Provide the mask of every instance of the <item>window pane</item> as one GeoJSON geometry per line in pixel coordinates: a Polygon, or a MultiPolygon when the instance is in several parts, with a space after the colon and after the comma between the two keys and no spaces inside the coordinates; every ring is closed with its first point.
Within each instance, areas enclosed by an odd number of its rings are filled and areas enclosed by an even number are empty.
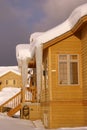
{"type": "Polygon", "coordinates": [[[59,60],[67,60],[67,55],[60,55],[59,58],[59,60]]]}
{"type": "Polygon", "coordinates": [[[78,84],[78,63],[76,62],[71,62],[70,65],[70,83],[73,84],[78,84]]]}
{"type": "Polygon", "coordinates": [[[70,55],[70,59],[73,60],[77,60],[78,56],[77,58],[77,55],[70,55]]]}
{"type": "Polygon", "coordinates": [[[60,77],[59,83],[62,84],[67,84],[67,63],[65,62],[60,62],[59,65],[59,79],[60,77]]]}

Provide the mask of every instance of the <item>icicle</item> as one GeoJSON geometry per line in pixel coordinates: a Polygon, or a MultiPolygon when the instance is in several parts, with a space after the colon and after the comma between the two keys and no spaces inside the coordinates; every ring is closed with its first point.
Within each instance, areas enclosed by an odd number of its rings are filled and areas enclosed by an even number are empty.
{"type": "Polygon", "coordinates": [[[28,67],[26,59],[22,59],[22,68],[21,72],[22,76],[22,80],[23,84],[22,89],[22,103],[26,102],[25,101],[25,87],[27,84],[27,73],[28,67]]]}
{"type": "Polygon", "coordinates": [[[36,51],[36,64],[37,78],[37,99],[39,102],[40,98],[41,89],[41,85],[42,77],[41,79],[42,75],[42,45],[38,45],[40,46],[37,46],[36,51]]]}
{"type": "Polygon", "coordinates": [[[28,72],[28,67],[26,59],[23,59],[22,62],[22,76],[23,86],[24,88],[27,84],[27,77],[28,74],[27,70],[28,72]]]}

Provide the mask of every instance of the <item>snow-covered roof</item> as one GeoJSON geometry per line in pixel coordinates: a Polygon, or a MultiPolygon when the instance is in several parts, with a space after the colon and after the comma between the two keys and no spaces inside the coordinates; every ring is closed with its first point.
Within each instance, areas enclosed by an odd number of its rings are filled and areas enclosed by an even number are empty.
{"type": "Polygon", "coordinates": [[[43,44],[53,39],[54,39],[59,36],[62,35],[67,32],[71,30],[75,25],[78,21],[80,19],[84,16],[87,15],[87,3],[83,5],[82,5],[75,9],[66,21],[59,25],[47,31],[42,33],[43,32],[38,32],[31,34],[30,39],[30,44],[26,45],[27,44],[22,45],[24,44],[19,44],[16,48],[16,55],[17,59],[23,59],[29,57],[27,58],[32,58],[34,56],[35,52],[35,48],[38,47],[39,47],[39,45],[43,44]]]}
{"type": "Polygon", "coordinates": [[[41,35],[37,37],[36,36],[36,41],[43,44],[44,43],[45,43],[63,34],[71,30],[75,25],[77,23],[79,19],[86,15],[87,15],[87,3],[85,4],[84,4],[78,7],[74,10],[66,21],[59,25],[45,32],[41,35]]]}
{"type": "Polygon", "coordinates": [[[43,34],[45,33],[43,32],[36,32],[32,34],[31,34],[29,42],[31,43],[36,41],[36,38],[42,35],[43,34]]]}
{"type": "Polygon", "coordinates": [[[20,63],[18,64],[21,64],[21,61],[19,60],[23,60],[27,58],[32,58],[35,48],[35,44],[32,44],[36,42],[36,40],[35,39],[42,34],[44,33],[40,32],[36,32],[38,33],[33,33],[30,38],[30,43],[33,43],[31,44],[20,44],[16,46],[16,55],[17,59],[20,63]]]}
{"type": "Polygon", "coordinates": [[[30,56],[30,51],[31,53],[30,49],[30,45],[28,44],[19,44],[18,46],[17,44],[16,51],[16,55],[18,59],[21,58],[19,59],[24,59],[26,57],[30,56]]]}
{"type": "Polygon", "coordinates": [[[0,67],[0,77],[11,71],[12,72],[18,75],[22,74],[19,72],[18,66],[2,66],[4,67],[0,67]]]}

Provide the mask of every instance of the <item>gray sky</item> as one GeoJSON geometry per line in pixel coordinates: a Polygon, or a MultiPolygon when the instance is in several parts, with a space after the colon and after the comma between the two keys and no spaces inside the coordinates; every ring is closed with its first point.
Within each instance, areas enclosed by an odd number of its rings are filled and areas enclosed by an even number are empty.
{"type": "Polygon", "coordinates": [[[61,23],[68,18],[71,13],[73,10],[75,8],[82,4],[87,3],[87,0],[0,0],[0,66],[6,66],[17,65],[15,48],[17,44],[28,43],[29,43],[29,37],[31,33],[36,32],[45,31],[54,27],[61,23]]]}

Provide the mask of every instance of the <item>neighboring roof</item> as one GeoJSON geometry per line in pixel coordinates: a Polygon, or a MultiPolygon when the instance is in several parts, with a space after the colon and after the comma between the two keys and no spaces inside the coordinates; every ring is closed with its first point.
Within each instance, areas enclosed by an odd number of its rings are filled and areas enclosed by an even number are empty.
{"type": "Polygon", "coordinates": [[[26,44],[22,45],[19,44],[16,48],[16,55],[17,59],[21,59],[32,58],[34,55],[36,50],[34,49],[39,48],[40,45],[52,40],[53,39],[54,39],[66,33],[71,30],[82,17],[87,15],[87,3],[83,5],[82,5],[75,9],[67,20],[61,24],[47,31],[42,33],[41,31],[41,33],[39,32],[31,34],[30,39],[30,43],[31,44],[27,45],[27,49],[26,46],[26,44]]]}
{"type": "Polygon", "coordinates": [[[0,77],[8,73],[8,72],[12,72],[18,75],[20,75],[21,74],[18,69],[18,66],[2,66],[4,67],[0,67],[0,77]]]}

